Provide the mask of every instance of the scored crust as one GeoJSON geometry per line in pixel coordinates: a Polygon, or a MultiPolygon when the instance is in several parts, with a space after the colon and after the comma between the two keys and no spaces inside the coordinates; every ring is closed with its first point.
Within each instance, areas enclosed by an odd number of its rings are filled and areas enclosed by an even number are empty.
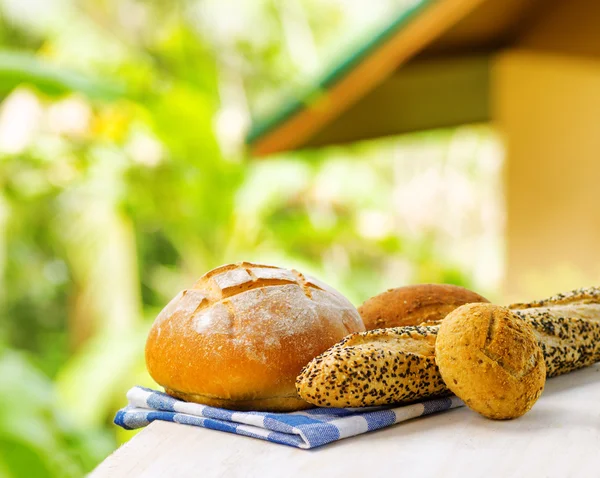
{"type": "Polygon", "coordinates": [[[249,263],[241,263],[223,266],[210,271],[195,283],[193,287],[178,294],[157,317],[150,332],[146,346],[146,363],[151,376],[171,394],[187,400],[235,409],[295,410],[308,407],[296,395],[294,381],[301,368],[314,357],[350,333],[364,330],[364,326],[358,313],[349,301],[331,287],[296,271],[249,263]]]}

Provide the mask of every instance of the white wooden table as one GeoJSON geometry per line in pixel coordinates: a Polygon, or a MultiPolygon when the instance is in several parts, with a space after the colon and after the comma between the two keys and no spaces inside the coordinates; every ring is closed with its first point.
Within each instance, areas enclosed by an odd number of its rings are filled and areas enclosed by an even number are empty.
{"type": "Polygon", "coordinates": [[[486,420],[465,407],[413,420],[382,430],[348,439],[310,451],[296,449],[242,436],[167,422],[155,422],[107,458],[92,474],[93,478],[142,477],[146,478],[165,477],[245,477],[276,478],[300,476],[309,478],[396,477],[487,477],[600,477],[600,363],[593,367],[549,380],[543,395],[530,413],[517,420],[501,422],[486,420]]]}

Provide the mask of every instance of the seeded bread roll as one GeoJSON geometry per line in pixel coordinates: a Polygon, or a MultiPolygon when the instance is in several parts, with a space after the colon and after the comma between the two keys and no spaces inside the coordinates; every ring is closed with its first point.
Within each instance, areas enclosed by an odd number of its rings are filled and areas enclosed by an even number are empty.
{"type": "Polygon", "coordinates": [[[462,287],[446,284],[422,284],[407,286],[388,290],[369,299],[358,309],[367,330],[383,328],[419,325],[430,325],[439,322],[449,313],[463,304],[490,301],[476,293],[462,287]]]}
{"type": "Polygon", "coordinates": [[[461,306],[449,314],[441,324],[435,347],[435,358],[442,377],[450,390],[465,402],[468,407],[491,419],[509,419],[521,416],[530,410],[542,393],[546,378],[546,371],[543,354],[531,327],[510,310],[504,307],[482,303],[475,303],[461,306]]]}
{"type": "Polygon", "coordinates": [[[296,376],[307,362],[350,333],[364,331],[364,326],[357,311],[348,300],[329,286],[296,271],[270,266],[243,263],[223,266],[206,273],[193,287],[178,294],[157,317],[150,331],[146,346],[146,362],[149,373],[170,395],[188,401],[224,408],[242,410],[291,411],[312,406],[297,396],[294,384],[296,376]]]}
{"type": "MultiPolygon", "coordinates": [[[[439,326],[428,326],[391,328],[359,333],[347,338],[310,362],[303,370],[296,381],[297,392],[305,400],[316,405],[358,407],[410,401],[428,398],[448,392],[433,358],[435,341],[439,326]],[[392,365],[406,364],[406,368],[394,370],[392,365]],[[423,343],[431,344],[431,348],[425,347],[423,343]],[[361,385],[364,391],[357,393],[361,385]],[[355,383],[366,380],[370,383],[355,383]]],[[[559,375],[590,365],[600,360],[600,288],[594,287],[557,295],[548,299],[527,304],[515,304],[508,307],[531,326],[543,352],[548,377],[559,375]]]]}

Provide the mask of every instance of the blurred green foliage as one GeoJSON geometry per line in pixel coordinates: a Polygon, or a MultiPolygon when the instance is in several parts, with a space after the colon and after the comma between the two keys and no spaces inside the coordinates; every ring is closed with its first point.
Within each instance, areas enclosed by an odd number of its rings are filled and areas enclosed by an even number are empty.
{"type": "Polygon", "coordinates": [[[167,300],[212,267],[237,260],[263,261],[301,269],[320,277],[342,290],[355,304],[386,288],[412,282],[449,282],[491,290],[499,261],[498,164],[487,128],[429,133],[323,150],[282,155],[262,162],[244,157],[240,139],[251,114],[268,108],[278,95],[327,64],[337,37],[350,36],[361,13],[335,2],[261,0],[256,2],[178,0],[174,2],[42,0],[26,2],[0,0],[0,435],[0,477],[82,476],[131,434],[111,425],[114,412],[124,404],[126,390],[134,384],[153,385],[144,368],[143,345],[151,321],[167,300]]]}

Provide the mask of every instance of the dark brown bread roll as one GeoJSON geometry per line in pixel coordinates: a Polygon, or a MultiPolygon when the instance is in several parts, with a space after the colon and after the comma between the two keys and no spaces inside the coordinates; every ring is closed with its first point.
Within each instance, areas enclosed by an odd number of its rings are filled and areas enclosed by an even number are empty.
{"type": "Polygon", "coordinates": [[[367,330],[383,328],[419,325],[431,325],[439,322],[449,313],[458,307],[467,303],[480,302],[489,302],[487,299],[476,293],[462,287],[446,284],[420,284],[391,289],[367,300],[358,309],[367,330]]]}

